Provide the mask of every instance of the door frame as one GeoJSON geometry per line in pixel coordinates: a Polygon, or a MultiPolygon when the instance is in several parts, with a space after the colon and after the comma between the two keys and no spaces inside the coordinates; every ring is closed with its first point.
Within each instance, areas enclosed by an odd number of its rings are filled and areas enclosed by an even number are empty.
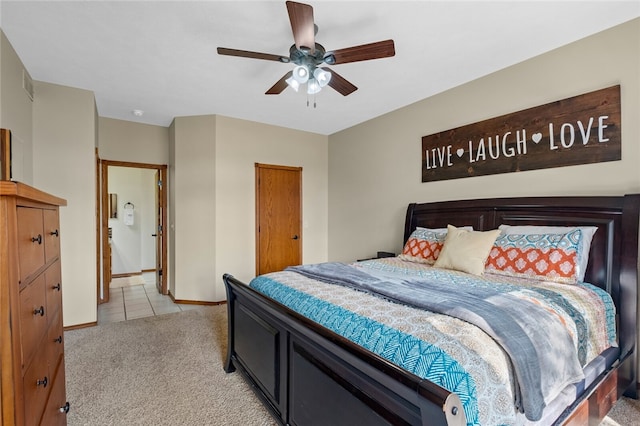
{"type": "MultiPolygon", "coordinates": [[[[100,229],[99,234],[102,249],[97,252],[97,269],[103,273],[98,275],[97,284],[97,304],[107,303],[109,299],[109,287],[111,271],[109,247],[108,224],[109,217],[108,204],[108,166],[152,169],[159,171],[162,184],[161,196],[157,198],[159,203],[156,207],[160,212],[162,226],[166,228],[168,205],[167,199],[168,189],[168,165],[105,160],[98,158],[99,168],[97,175],[100,189],[97,194],[97,204],[100,210],[100,229]],[[101,284],[104,291],[101,293],[101,284]]],[[[167,271],[167,236],[166,229],[156,231],[161,241],[161,262],[162,268],[161,285],[156,285],[163,295],[168,294],[167,271]]]]}

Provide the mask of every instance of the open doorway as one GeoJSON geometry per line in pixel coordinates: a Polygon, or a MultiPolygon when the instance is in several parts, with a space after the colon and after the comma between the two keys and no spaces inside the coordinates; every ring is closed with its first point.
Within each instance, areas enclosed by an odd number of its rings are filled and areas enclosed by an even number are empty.
{"type": "Polygon", "coordinates": [[[154,272],[157,292],[164,295],[169,293],[166,279],[167,245],[164,231],[167,218],[167,165],[100,160],[99,175],[99,193],[100,239],[101,245],[98,258],[99,277],[97,285],[98,304],[109,302],[109,286],[114,276],[128,276],[154,272]]]}

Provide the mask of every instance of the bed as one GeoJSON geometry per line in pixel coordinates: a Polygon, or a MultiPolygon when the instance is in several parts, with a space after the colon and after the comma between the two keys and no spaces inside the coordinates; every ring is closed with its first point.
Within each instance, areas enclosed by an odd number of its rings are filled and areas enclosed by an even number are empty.
{"type": "MultiPolygon", "coordinates": [[[[343,333],[314,321],[308,312],[301,313],[266,295],[267,291],[259,285],[261,281],[304,281],[312,278],[292,278],[295,271],[285,271],[254,279],[250,286],[227,274],[223,277],[227,292],[229,326],[227,359],[224,367],[227,372],[240,371],[279,423],[296,425],[389,424],[454,425],[492,423],[494,407],[487,408],[479,395],[474,403],[481,406],[476,413],[469,408],[469,396],[464,391],[452,392],[425,374],[417,374],[385,355],[355,343],[343,333]]],[[[409,241],[417,228],[440,229],[453,225],[457,227],[470,226],[477,231],[495,230],[501,225],[518,226],[568,226],[594,229],[583,279],[616,307],[611,321],[616,343],[583,365],[586,377],[546,402],[547,407],[532,420],[516,409],[513,419],[501,423],[514,424],[597,424],[623,394],[636,398],[636,323],[640,195],[627,195],[618,197],[551,197],[486,199],[416,204],[410,204],[407,209],[403,242],[409,241]]],[[[388,258],[363,262],[352,269],[369,271],[402,265],[406,259],[388,258]]],[[[377,298],[399,310],[395,317],[411,316],[415,308],[377,298]]],[[[504,385],[506,395],[517,394],[525,381],[515,385],[504,385]]],[[[328,294],[361,291],[340,286],[324,291],[328,294]]],[[[511,360],[507,367],[517,371],[519,367],[511,360]]],[[[461,363],[462,372],[475,370],[461,363]]],[[[414,320],[398,327],[410,327],[414,320]]]]}

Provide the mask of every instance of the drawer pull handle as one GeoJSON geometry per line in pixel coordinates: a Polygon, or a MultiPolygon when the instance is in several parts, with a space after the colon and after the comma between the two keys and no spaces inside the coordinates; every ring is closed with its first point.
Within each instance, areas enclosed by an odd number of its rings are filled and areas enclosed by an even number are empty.
{"type": "Polygon", "coordinates": [[[56,285],[52,286],[52,289],[55,290],[60,291],[61,289],[61,284],[59,283],[56,285]]]}
{"type": "Polygon", "coordinates": [[[42,306],[38,309],[34,309],[34,310],[33,314],[37,316],[39,314],[40,316],[44,316],[45,312],[44,307],[42,306]]]}
{"type": "Polygon", "coordinates": [[[56,230],[50,232],[50,235],[58,237],[59,236],[59,232],[57,228],[56,230]]]}
{"type": "Polygon", "coordinates": [[[61,334],[58,338],[54,339],[54,342],[58,343],[62,343],[62,336],[61,334]]]}
{"type": "Polygon", "coordinates": [[[37,242],[38,244],[42,244],[42,235],[40,234],[39,233],[37,237],[32,237],[31,240],[33,242],[37,242]]]}
{"type": "Polygon", "coordinates": [[[45,376],[43,380],[37,380],[36,386],[40,386],[42,385],[45,389],[48,383],[48,378],[45,376]]]}
{"type": "Polygon", "coordinates": [[[66,414],[68,413],[70,409],[70,405],[69,402],[66,402],[65,405],[59,408],[59,412],[62,413],[66,414]]]}

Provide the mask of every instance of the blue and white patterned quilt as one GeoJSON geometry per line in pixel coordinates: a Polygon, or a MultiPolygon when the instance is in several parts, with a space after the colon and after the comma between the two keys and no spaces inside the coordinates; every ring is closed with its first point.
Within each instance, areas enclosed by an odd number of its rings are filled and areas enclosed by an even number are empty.
{"type": "MultiPolygon", "coordinates": [[[[251,286],[300,313],[416,375],[438,384],[457,394],[462,401],[468,424],[516,424],[522,421],[515,404],[517,385],[516,376],[508,356],[496,341],[474,325],[460,319],[427,311],[348,288],[311,279],[291,270],[258,277],[251,282],[251,286]]],[[[506,287],[518,297],[533,304],[537,310],[546,310],[561,323],[579,356],[575,362],[582,367],[608,346],[615,344],[615,329],[613,305],[605,292],[587,284],[575,285],[535,282],[505,277],[489,276],[476,277],[467,274],[441,270],[395,258],[353,264],[359,269],[379,275],[412,280],[436,281],[444,286],[485,288],[497,280],[502,288],[506,287]]]]}

